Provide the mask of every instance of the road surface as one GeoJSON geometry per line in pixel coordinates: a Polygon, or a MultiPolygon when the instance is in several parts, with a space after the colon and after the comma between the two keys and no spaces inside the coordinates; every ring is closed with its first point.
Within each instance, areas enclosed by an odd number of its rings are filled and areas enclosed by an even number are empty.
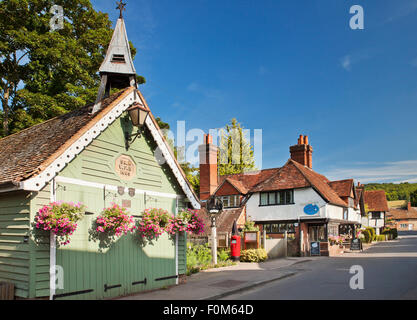
{"type": "Polygon", "coordinates": [[[258,300],[263,299],[267,300],[306,299],[310,300],[333,299],[343,300],[358,299],[408,299],[417,300],[417,232],[401,233],[398,240],[378,243],[361,253],[347,253],[340,257],[321,258],[292,267],[298,271],[296,275],[282,280],[278,280],[257,288],[223,298],[225,300],[258,300]],[[351,281],[352,276],[358,277],[358,274],[350,274],[350,267],[357,265],[363,267],[363,289],[351,289],[350,283],[358,284],[358,281],[351,281]]]}

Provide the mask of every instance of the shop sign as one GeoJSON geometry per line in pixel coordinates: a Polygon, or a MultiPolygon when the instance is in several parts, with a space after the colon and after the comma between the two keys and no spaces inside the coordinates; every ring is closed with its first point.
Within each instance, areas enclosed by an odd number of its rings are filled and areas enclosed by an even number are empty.
{"type": "Polygon", "coordinates": [[[304,207],[304,213],[308,215],[317,215],[315,214],[319,213],[319,207],[317,205],[313,204],[309,204],[304,207]]]}

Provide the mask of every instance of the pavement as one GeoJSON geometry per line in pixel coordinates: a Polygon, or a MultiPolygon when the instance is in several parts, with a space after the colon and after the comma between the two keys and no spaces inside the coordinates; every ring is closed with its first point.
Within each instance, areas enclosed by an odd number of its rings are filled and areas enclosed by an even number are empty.
{"type": "Polygon", "coordinates": [[[324,257],[305,257],[299,258],[295,257],[270,260],[262,263],[244,263],[240,262],[234,266],[205,270],[187,277],[186,283],[163,289],[140,293],[120,298],[118,300],[215,300],[274,281],[292,276],[297,273],[290,268],[317,259],[329,259],[324,257]]]}

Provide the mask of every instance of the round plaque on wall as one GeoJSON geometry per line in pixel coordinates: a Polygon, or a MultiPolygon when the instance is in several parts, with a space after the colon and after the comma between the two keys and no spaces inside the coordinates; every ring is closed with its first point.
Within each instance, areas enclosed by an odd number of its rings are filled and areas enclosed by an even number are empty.
{"type": "Polygon", "coordinates": [[[123,180],[132,180],[135,176],[136,178],[136,165],[132,159],[131,158],[131,157],[125,155],[121,155],[116,159],[115,166],[115,170],[119,177],[123,180]]]}

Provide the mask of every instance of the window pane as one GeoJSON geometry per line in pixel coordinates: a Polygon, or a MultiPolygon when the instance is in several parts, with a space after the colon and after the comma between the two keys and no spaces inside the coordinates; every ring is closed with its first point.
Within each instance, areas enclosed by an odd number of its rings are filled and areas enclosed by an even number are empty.
{"type": "Polygon", "coordinates": [[[268,194],[266,193],[261,193],[261,205],[267,205],[268,203],[268,194]]]}
{"type": "Polygon", "coordinates": [[[270,224],[267,224],[263,225],[263,229],[267,232],[265,233],[271,233],[271,227],[270,229],[271,225],[270,224]]]}
{"type": "Polygon", "coordinates": [[[295,233],[295,228],[294,223],[291,223],[287,225],[287,232],[290,233],[295,233]]]}
{"type": "Polygon", "coordinates": [[[235,197],[235,205],[236,207],[240,206],[240,197],[241,196],[237,195],[235,197]]]}
{"type": "Polygon", "coordinates": [[[223,205],[225,207],[229,207],[229,197],[222,197],[223,205]]]}
{"type": "Polygon", "coordinates": [[[276,203],[276,199],[275,192],[270,192],[269,195],[269,205],[275,205],[276,203]]]}
{"type": "Polygon", "coordinates": [[[279,193],[280,200],[280,204],[285,204],[285,192],[281,191],[279,193]]]}
{"type": "Polygon", "coordinates": [[[292,191],[285,191],[285,203],[288,204],[292,203],[292,191]]]}
{"type": "Polygon", "coordinates": [[[286,231],[287,225],[285,224],[279,224],[279,231],[280,233],[284,233],[286,231]]]}
{"type": "Polygon", "coordinates": [[[230,207],[234,207],[235,205],[235,197],[233,196],[229,196],[229,205],[230,207]]]}

